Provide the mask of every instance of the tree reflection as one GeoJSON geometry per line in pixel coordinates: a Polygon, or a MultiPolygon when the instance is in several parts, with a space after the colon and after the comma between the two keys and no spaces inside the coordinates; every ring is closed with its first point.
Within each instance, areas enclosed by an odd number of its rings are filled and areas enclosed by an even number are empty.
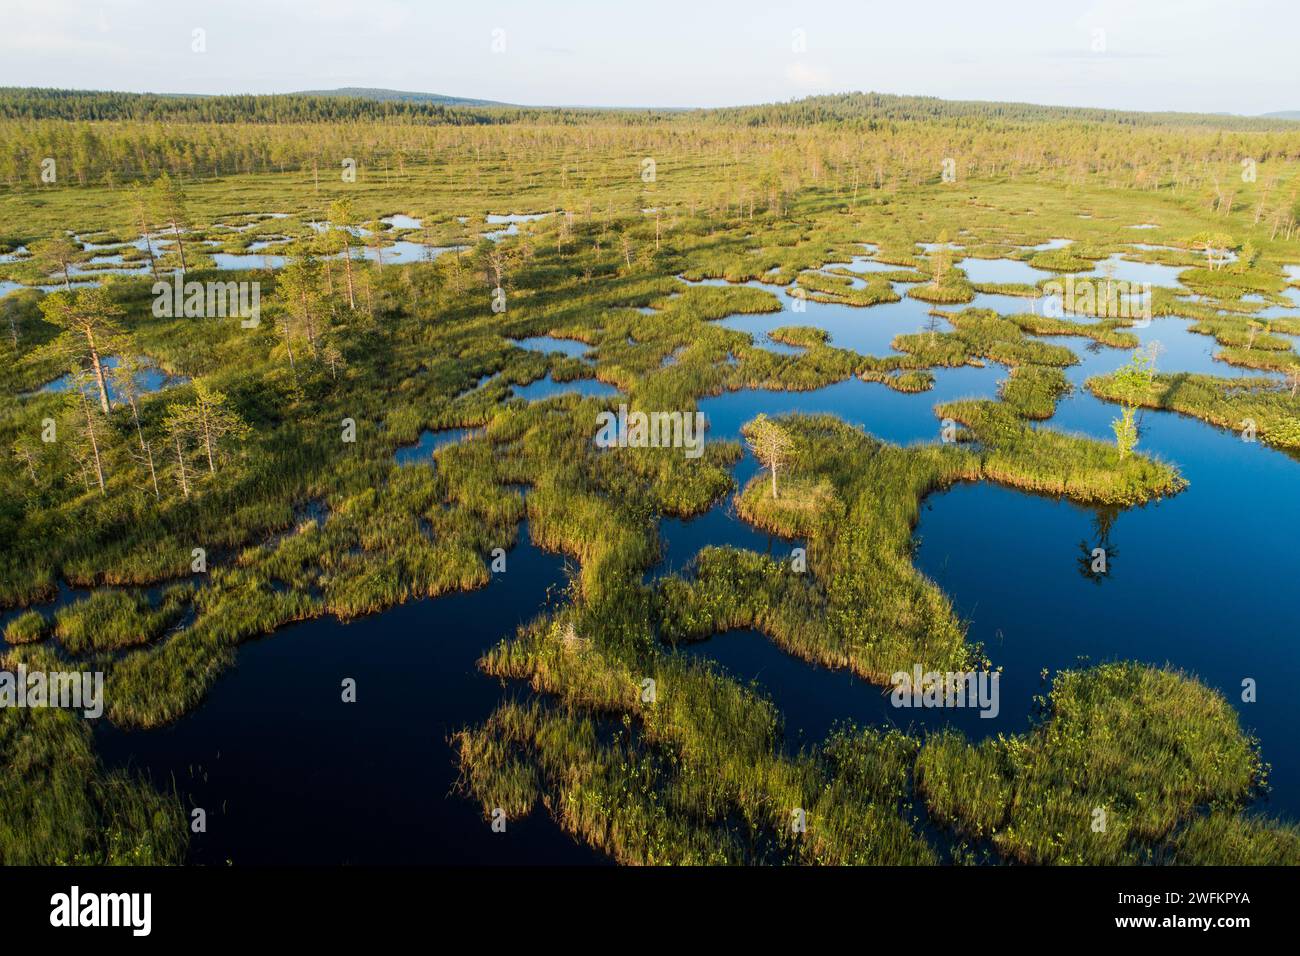
{"type": "Polygon", "coordinates": [[[1113,526],[1119,514],[1119,508],[1115,507],[1096,508],[1093,515],[1094,543],[1080,541],[1079,548],[1081,553],[1077,560],[1079,572],[1083,577],[1098,585],[1111,574],[1118,551],[1110,538],[1113,526]]]}

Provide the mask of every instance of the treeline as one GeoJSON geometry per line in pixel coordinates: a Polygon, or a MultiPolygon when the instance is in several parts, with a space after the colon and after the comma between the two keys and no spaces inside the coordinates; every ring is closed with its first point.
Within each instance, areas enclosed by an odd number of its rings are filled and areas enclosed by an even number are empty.
{"type": "Polygon", "coordinates": [[[933,97],[854,92],[843,94],[813,96],[789,102],[706,110],[701,114],[717,122],[754,126],[779,126],[844,125],[873,128],[883,123],[906,122],[969,122],[977,124],[1069,123],[1107,124],[1134,127],[1181,127],[1196,126],[1247,131],[1300,130],[1294,121],[1276,118],[1173,112],[1138,112],[989,101],[955,101],[933,97]]]}
{"type": "Polygon", "coordinates": [[[808,97],[790,102],[695,110],[611,109],[515,106],[474,101],[459,103],[384,90],[212,96],[0,87],[0,119],[48,119],[79,122],[107,121],[274,124],[356,122],[399,122],[474,125],[538,122],[563,124],[599,121],[636,125],[700,120],[750,126],[846,125],[871,129],[883,123],[918,122],[949,122],[965,124],[1087,123],[1137,127],[1197,127],[1249,131],[1296,131],[1295,121],[1278,118],[1171,112],[1140,112],[989,101],[957,101],[932,97],[858,92],[808,97]]]}
{"type": "Polygon", "coordinates": [[[196,98],[0,90],[0,186],[18,189],[150,182],[165,173],[187,182],[238,175],[294,172],[315,179],[337,174],[342,159],[354,160],[360,174],[397,182],[417,171],[422,182],[434,182],[453,169],[493,178],[503,186],[522,187],[541,176],[556,177],[565,190],[639,178],[644,157],[656,159],[660,174],[703,163],[751,196],[829,184],[855,199],[865,191],[936,181],[945,167],[958,179],[1032,175],[1073,186],[1099,180],[1113,188],[1206,190],[1207,200],[1231,209],[1236,191],[1254,193],[1241,185],[1244,162],[1270,205],[1289,210],[1297,197],[1286,166],[1300,160],[1300,124],[1204,116],[1209,125],[1176,126],[1161,120],[1166,114],[1131,114],[995,103],[952,103],[931,98],[854,94],[732,110],[675,112],[453,107],[333,96],[196,98]],[[294,122],[113,119],[5,118],[7,95],[11,115],[19,102],[45,100],[74,112],[78,96],[128,105],[148,99],[180,110],[247,101],[253,118],[263,102],[295,100],[322,107],[321,119],[294,122]],[[372,117],[332,118],[334,109],[376,110],[372,117]]]}
{"type": "Polygon", "coordinates": [[[349,121],[274,125],[253,123],[71,122],[56,120],[0,120],[0,183],[11,187],[52,185],[41,178],[45,158],[55,159],[56,185],[114,185],[137,180],[151,181],[163,172],[187,179],[208,179],[231,175],[296,171],[336,171],[342,158],[353,158],[362,169],[401,175],[410,164],[473,162],[471,169],[495,162],[513,162],[516,168],[533,167],[541,156],[552,160],[558,173],[564,166],[607,159],[611,153],[625,153],[639,175],[634,157],[688,153],[711,154],[732,144],[732,130],[679,126],[637,127],[614,123],[454,125],[349,121]]]}
{"type": "Polygon", "coordinates": [[[958,178],[1035,174],[1076,185],[1100,177],[1115,188],[1227,188],[1245,157],[1260,163],[1259,180],[1266,184],[1279,166],[1300,159],[1300,131],[1247,132],[1203,129],[1143,128],[1080,124],[1046,124],[1016,131],[993,124],[951,125],[901,121],[880,129],[749,127],[701,122],[661,123],[630,127],[603,115],[600,122],[566,125],[545,124],[451,125],[348,121],[276,125],[251,123],[69,122],[54,120],[0,120],[0,187],[23,188],[115,185],[153,179],[164,172],[190,182],[234,175],[294,172],[335,176],[342,158],[354,159],[363,175],[403,177],[419,167],[425,177],[445,169],[477,170],[479,174],[529,178],[544,170],[572,185],[640,175],[640,159],[653,156],[665,172],[682,163],[734,170],[771,169],[774,165],[814,186],[833,176],[851,191],[936,179],[950,156],[958,178]],[[52,183],[41,176],[52,158],[58,178],[52,183]]]}
{"type": "Polygon", "coordinates": [[[0,119],[57,120],[79,122],[115,121],[230,124],[237,123],[274,124],[360,122],[394,122],[466,125],[501,124],[543,120],[552,123],[584,122],[615,115],[625,122],[643,122],[661,114],[644,110],[614,111],[574,108],[541,108],[498,105],[449,105],[428,100],[402,99],[390,96],[344,95],[325,93],[208,96],[0,87],[0,119]]]}

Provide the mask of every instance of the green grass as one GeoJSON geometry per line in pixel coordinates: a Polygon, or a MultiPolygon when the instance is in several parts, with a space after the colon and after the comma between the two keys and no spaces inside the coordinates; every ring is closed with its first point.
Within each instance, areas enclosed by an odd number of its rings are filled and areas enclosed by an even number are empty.
{"type": "Polygon", "coordinates": [[[961,270],[954,267],[946,272],[940,279],[911,286],[907,291],[908,296],[933,304],[959,304],[971,301],[974,297],[975,290],[961,270]]]}
{"type": "Polygon", "coordinates": [[[51,632],[51,626],[49,621],[41,612],[34,610],[28,610],[12,619],[6,626],[4,632],[4,638],[6,642],[12,645],[35,643],[45,640],[51,632]]]}
{"type": "Polygon", "coordinates": [[[974,440],[981,445],[979,472],[987,479],[1027,491],[1064,496],[1081,503],[1133,505],[1178,492],[1187,485],[1172,465],[1139,454],[1122,458],[1115,447],[1088,437],[1028,427],[1013,408],[993,401],[979,400],[947,403],[937,406],[936,415],[968,427],[974,440]]]}
{"type": "Polygon", "coordinates": [[[767,479],[760,475],[742,491],[736,509],[747,521],[786,537],[806,539],[810,574],[795,573],[788,561],[728,548],[707,548],[699,555],[692,580],[669,578],[662,583],[662,636],[670,641],[697,640],[734,627],[759,627],[790,653],[825,666],[849,668],[869,680],[885,684],[889,674],[916,661],[926,662],[928,669],[961,670],[973,656],[945,598],[933,584],[915,571],[910,561],[911,533],[923,495],[975,474],[976,459],[961,449],[929,446],[905,450],[882,444],[833,419],[795,417],[787,421],[799,449],[787,493],[773,503],[767,479]]]}
{"type": "Polygon", "coordinates": [[[1087,337],[1103,345],[1130,350],[1138,347],[1141,343],[1135,334],[1121,330],[1126,320],[1106,320],[1094,323],[1075,322],[1067,319],[1050,317],[1033,313],[1021,313],[1006,316],[1006,320],[1016,325],[1025,333],[1042,336],[1058,335],[1087,337]]]}
{"type": "Polygon", "coordinates": [[[1002,401],[1014,408],[1023,418],[1042,420],[1050,418],[1054,414],[1058,399],[1070,391],[1071,387],[1063,372],[1058,368],[1033,365],[1013,367],[1008,378],[1001,383],[999,391],[1002,401]]]}
{"type": "Polygon", "coordinates": [[[1300,859],[1300,830],[1294,825],[1269,819],[1223,811],[1214,811],[1202,816],[1198,816],[1176,835],[1167,857],[1171,863],[1182,865],[1256,866],[1295,866],[1300,859]]]}
{"type": "Polygon", "coordinates": [[[119,590],[96,591],[86,598],[62,608],[55,614],[54,635],[70,654],[81,655],[101,651],[111,651],[152,642],[181,618],[194,593],[189,585],[177,585],[165,590],[157,610],[152,607],[147,596],[119,590]]]}
{"type": "Polygon", "coordinates": [[[868,274],[858,278],[864,278],[866,283],[862,289],[852,288],[850,276],[845,274],[831,274],[815,271],[800,272],[797,278],[797,284],[791,295],[801,295],[812,301],[858,306],[867,306],[900,301],[900,297],[893,290],[889,281],[880,274],[868,274]]]}
{"type": "MultiPolygon", "coordinates": [[[[1157,374],[1147,392],[1133,397],[1144,407],[1176,411],[1246,435],[1250,422],[1254,424],[1254,437],[1279,448],[1300,449],[1300,399],[1292,396],[1289,386],[1267,378],[1221,378],[1191,373],[1157,374]]],[[[1112,375],[1089,378],[1084,385],[1098,397],[1110,401],[1119,401],[1119,396],[1112,375]]]]}
{"type": "MultiPolygon", "coordinates": [[[[0,707],[0,863],[7,866],[38,865],[165,865],[183,862],[189,830],[178,799],[160,793],[124,771],[106,771],[95,756],[87,723],[78,712],[49,708],[39,709],[0,707]]],[[[30,669],[52,670],[67,669],[48,651],[38,649],[19,658],[14,651],[4,657],[2,667],[9,671],[21,660],[30,669]]]]}
{"type": "MultiPolygon", "coordinates": [[[[342,263],[329,263],[310,328],[294,315],[274,272],[205,272],[211,260],[192,247],[191,277],[261,281],[263,324],[153,317],[148,281],[112,282],[129,352],[223,392],[251,433],[219,444],[215,474],[196,440],[184,448],[187,497],[167,428],[169,406],[194,406],[196,387],[182,383],[138,400],[139,428],[125,403],[95,421],[107,490],[87,489],[79,407],[65,395],[27,393],[67,370],[42,347],[54,337],[30,289],[0,303],[0,448],[12,453],[0,479],[0,606],[25,608],[55,599],[59,585],[164,589],[154,604],[135,591],[112,588],[52,613],[31,608],[5,629],[11,645],[57,636],[62,654],[105,670],[108,720],[125,727],[155,728],[193,711],[245,641],[326,613],[347,619],[487,583],[491,549],[511,545],[525,516],[536,544],[580,563],[562,603],[504,640],[482,662],[487,674],[526,681],[532,690],[458,737],[468,792],[515,817],[541,802],[572,833],[623,862],[934,863],[909,806],[923,778],[931,814],[1019,859],[1065,859],[1089,844],[1052,845],[1056,815],[1095,795],[1092,763],[1028,737],[1022,749],[850,727],[796,755],[779,746],[781,715],[764,693],[678,655],[673,644],[748,626],[806,662],[849,669],[875,683],[916,662],[944,671],[985,665],[946,596],[912,564],[912,532],[924,497],[957,481],[991,480],[1084,503],[1137,504],[1183,487],[1172,465],[1026,422],[1051,415],[1074,352],[1029,336],[1080,335],[1119,349],[1136,344],[1123,324],[945,309],[946,330],[898,336],[899,355],[858,356],[795,317],[772,334],[805,352],[778,356],[716,320],[782,309],[768,288],[684,286],[675,276],[751,281],[865,309],[896,299],[894,280],[923,302],[965,304],[976,290],[955,267],[937,283],[917,244],[956,235],[967,253],[1076,268],[1126,247],[1125,224],[1157,219],[1162,241],[1225,228],[1260,252],[1241,273],[1206,273],[1183,251],[1139,256],[1182,266],[1212,301],[1195,303],[1156,289],[1155,314],[1180,316],[1219,340],[1229,361],[1288,369],[1296,357],[1268,332],[1248,344],[1249,292],[1277,296],[1282,262],[1300,261],[1300,244],[1285,227],[1207,211],[1208,159],[1258,142],[1252,131],[1180,131],[1181,164],[1136,173],[1126,165],[1084,174],[1027,160],[1005,131],[972,133],[988,153],[985,174],[941,185],[929,157],[950,132],[915,122],[898,127],[878,180],[854,130],[609,122],[555,125],[534,121],[481,128],[412,125],[173,128],[169,138],[202,141],[227,159],[263,136],[285,152],[282,172],[255,156],[238,175],[180,168],[199,238],[242,253],[256,238],[306,242],[333,200],[351,198],[362,220],[402,210],[428,220],[406,238],[471,247],[429,263],[381,267],[354,262],[357,307],[348,306],[342,263]],[[809,570],[797,574],[782,556],[708,547],[686,572],[647,587],[643,573],[659,558],[658,519],[704,513],[731,492],[737,444],[711,440],[696,462],[670,450],[594,449],[594,416],[626,400],[635,408],[693,411],[702,398],[744,388],[811,390],[856,377],[910,394],[931,388],[934,369],[993,361],[1011,367],[998,402],[953,402],[936,409],[936,442],[896,449],[828,417],[788,419],[800,452],[775,502],[763,477],[738,493],[740,518],[806,544],[809,570]],[[338,143],[365,131],[359,182],[315,181],[305,143],[338,143]],[[620,398],[519,401],[509,390],[550,374],[557,382],[594,377],[619,389],[620,398]],[[396,467],[392,454],[430,428],[479,429],[420,466],[396,467]],[[527,226],[498,247],[478,241],[486,213],[567,210],[527,226]],[[513,341],[546,333],[589,344],[589,361],[522,351],[513,341]],[[897,272],[866,274],[860,290],[841,267],[870,242],[897,272]],[[503,251],[508,310],[491,312],[495,250],[503,251]],[[1024,248],[1061,235],[1076,240],[1069,253],[1028,255],[1024,248]],[[943,417],[963,423],[975,442],[938,442],[943,417]],[[661,170],[653,184],[636,175],[648,150],[661,170]],[[141,437],[154,454],[159,495],[141,458],[141,437]],[[646,677],[660,688],[653,708],[638,697],[646,677]],[[791,832],[794,809],[806,811],[807,833],[791,832]],[[193,548],[205,549],[208,571],[192,571],[193,548]],[[356,442],[342,442],[342,419],[356,423],[356,442]],[[39,441],[47,417],[62,437],[39,441]]],[[[4,860],[177,861],[185,844],[170,801],[97,765],[84,728],[57,715],[4,715],[4,860]]],[[[1286,832],[1237,818],[1236,764],[1209,768],[1202,783],[1233,805],[1197,828],[1204,791],[1151,773],[1157,796],[1137,792],[1142,753],[1118,755],[1119,854],[1184,838],[1173,858],[1214,860],[1210,827],[1274,860],[1289,854],[1286,832]]],[[[136,237],[127,189],[74,178],[54,189],[0,183],[0,245],[9,248],[70,229],[115,242],[136,237]]],[[[1277,389],[1238,394],[1191,380],[1151,401],[1207,418],[1256,412],[1265,441],[1284,435],[1286,399],[1277,389]]],[[[1234,762],[1240,757],[1219,711],[1187,681],[1131,675],[1096,705],[1124,717],[1156,685],[1234,762]]],[[[1293,175],[1297,155],[1275,130],[1277,171],[1293,175]]],[[[29,263],[0,264],[0,278],[37,281],[29,263]]],[[[1167,144],[1169,134],[1123,130],[1111,144],[1141,140],[1167,144]]],[[[31,128],[54,144],[74,127],[44,121],[31,128]]],[[[151,127],[115,124],[114,150],[151,127]]],[[[1259,187],[1242,185],[1240,203],[1259,202],[1259,187]]]]}
{"type": "Polygon", "coordinates": [[[987,309],[968,309],[958,313],[939,312],[955,329],[951,332],[924,332],[899,335],[893,341],[893,347],[910,355],[918,364],[938,366],[958,366],[966,364],[982,364],[981,359],[1013,366],[1025,364],[1067,366],[1078,363],[1077,357],[1067,348],[1026,338],[1020,325],[987,309]]]}
{"type": "MultiPolygon", "coordinates": [[[[1111,865],[1144,862],[1202,807],[1235,808],[1245,804],[1262,780],[1264,770],[1254,741],[1242,733],[1235,714],[1223,697],[1179,673],[1123,662],[1059,674],[1046,700],[1046,716],[1028,735],[1000,737],[971,746],[957,732],[944,732],[928,739],[917,761],[917,787],[934,818],[963,834],[991,841],[1001,854],[1024,863],[1111,865]]],[[[1206,852],[1209,833],[1193,833],[1186,852],[1218,860],[1238,858],[1239,848],[1224,854],[1206,852]]],[[[1274,855],[1295,864],[1297,845],[1291,832],[1278,833],[1274,855]]],[[[1251,824],[1233,824],[1250,832],[1251,824]]]]}
{"type": "Polygon", "coordinates": [[[1079,255],[1076,249],[1069,247],[1059,249],[1042,250],[1034,254],[1028,261],[1029,265],[1035,268],[1060,272],[1078,272],[1091,270],[1095,265],[1094,260],[1079,255]]]}

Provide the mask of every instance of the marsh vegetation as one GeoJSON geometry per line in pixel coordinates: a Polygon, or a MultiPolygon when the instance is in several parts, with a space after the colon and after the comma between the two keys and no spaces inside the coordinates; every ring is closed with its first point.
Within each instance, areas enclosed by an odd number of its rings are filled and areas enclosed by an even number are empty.
{"type": "MultiPolygon", "coordinates": [[[[542,806],[567,833],[620,862],[930,863],[982,857],[1033,863],[1300,862],[1295,825],[1245,812],[1265,788],[1268,739],[1255,740],[1225,694],[1145,652],[1054,673],[1030,729],[976,740],[960,729],[847,724],[796,750],[785,745],[778,697],[681,650],[743,628],[809,666],[846,670],[880,691],[896,671],[996,671],[1000,649],[976,644],[944,588],[916,568],[914,530],[929,496],[978,483],[1118,512],[1191,493],[1179,463],[1147,450],[1141,416],[1176,411],[1231,430],[1248,418],[1272,455],[1300,446],[1295,366],[1293,306],[1300,134],[1285,130],[1054,113],[997,119],[959,106],[935,117],[908,100],[811,104],[701,115],[406,112],[375,119],[361,107],[298,103],[291,126],[256,111],[227,123],[228,103],[143,103],[157,118],[67,119],[64,103],[11,94],[1,120],[0,261],[0,444],[9,454],[0,484],[0,587],[6,667],[68,661],[105,673],[106,721],[140,735],[192,716],[249,642],[296,623],[359,619],[490,585],[525,521],[531,544],[570,561],[564,593],[484,650],[474,681],[510,683],[494,713],[466,718],[454,739],[463,800],[519,820],[542,806]],[[1046,312],[1046,283],[1065,274],[1105,285],[1125,268],[1161,269],[1151,311],[1216,348],[1212,375],[1141,364],[1141,376],[1120,371],[1140,343],[1140,317],[1046,312]],[[621,403],[642,411],[710,412],[705,452],[595,446],[596,421],[621,403]],[[707,544],[686,565],[660,575],[662,523],[705,515],[727,501],[739,520],[804,553],[707,544]],[[259,283],[262,320],[157,315],[152,281],[180,273],[188,280],[259,283]],[[1103,435],[1056,428],[1053,419],[1097,354],[1111,359],[1085,386],[1119,425],[1103,435]],[[58,153],[89,133],[101,148],[77,151],[71,181],[43,187],[10,157],[58,153]],[[1259,180],[1224,196],[1225,170],[1267,142],[1259,180]],[[817,404],[833,389],[874,396],[854,422],[817,404]],[[942,146],[957,127],[967,131],[956,183],[940,178],[942,146]],[[338,154],[359,157],[355,183],[326,178],[338,154]],[[843,344],[855,324],[884,346],[870,354],[843,344]],[[971,280],[982,263],[1018,266],[989,283],[971,280]],[[884,408],[906,423],[907,441],[890,440],[884,408]],[[726,324],[739,318],[765,321],[763,337],[726,324]],[[167,376],[138,387],[144,360],[167,376]]],[[[61,711],[3,711],[0,861],[174,862],[186,856],[182,797],[165,782],[101,764],[84,725],[61,711]]]]}

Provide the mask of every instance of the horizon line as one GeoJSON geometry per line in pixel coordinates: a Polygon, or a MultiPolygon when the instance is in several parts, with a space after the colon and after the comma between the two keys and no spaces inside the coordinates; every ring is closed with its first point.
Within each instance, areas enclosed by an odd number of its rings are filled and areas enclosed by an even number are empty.
{"type": "MultiPolygon", "coordinates": [[[[536,104],[377,86],[349,86],[326,89],[268,92],[246,91],[207,93],[124,89],[10,85],[0,85],[0,90],[48,90],[70,93],[102,93],[198,99],[206,98],[247,96],[262,97],[322,96],[337,95],[346,90],[363,90],[455,100],[463,103],[433,104],[482,109],[509,108],[545,110],[642,111],[701,112],[714,110],[737,109],[790,104],[814,98],[859,95],[875,95],[922,99],[951,103],[1003,104],[1066,110],[1088,110],[1135,114],[1238,117],[1247,119],[1264,118],[1289,118],[1278,114],[1295,113],[1300,116],[1300,109],[1282,109],[1256,113],[1167,109],[1135,109],[1096,105],[1082,106],[1024,100],[964,99],[929,94],[901,93],[876,90],[842,90],[809,94],[778,100],[697,106],[649,105],[598,105],[571,103],[536,104]]],[[[363,95],[354,95],[354,99],[369,99],[363,95]]]]}

